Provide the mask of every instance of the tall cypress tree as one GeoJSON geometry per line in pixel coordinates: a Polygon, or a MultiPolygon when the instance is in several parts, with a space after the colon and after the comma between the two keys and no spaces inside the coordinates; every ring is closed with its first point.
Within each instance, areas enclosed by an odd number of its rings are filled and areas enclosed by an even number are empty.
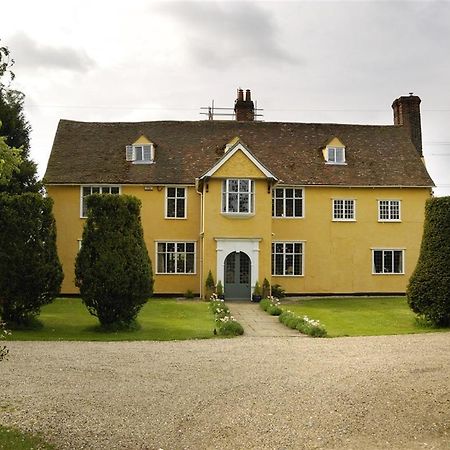
{"type": "Polygon", "coordinates": [[[76,284],[79,288],[82,300],[90,313],[98,318],[102,327],[108,329],[133,328],[136,317],[142,307],[153,293],[153,272],[144,239],[140,218],[140,201],[134,197],[122,195],[101,195],[95,194],[87,198],[88,215],[82,237],[82,245],[75,262],[75,272],[76,284]]]}
{"type": "Polygon", "coordinates": [[[450,326],[450,197],[440,197],[427,200],[425,212],[424,230],[418,263],[410,279],[407,289],[407,297],[409,305],[414,312],[423,316],[436,325],[445,326],[450,326]]]}

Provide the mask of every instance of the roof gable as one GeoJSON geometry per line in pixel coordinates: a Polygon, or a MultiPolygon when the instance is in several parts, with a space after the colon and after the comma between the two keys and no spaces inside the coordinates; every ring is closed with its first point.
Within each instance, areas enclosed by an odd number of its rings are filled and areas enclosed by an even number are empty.
{"type": "MultiPolygon", "coordinates": [[[[234,138],[226,147],[225,154],[205,173],[199,178],[202,179],[216,175],[220,176],[220,170],[232,160],[236,158],[236,155],[241,154],[257,169],[257,172],[253,172],[254,175],[258,174],[270,179],[277,180],[277,177],[270,172],[254,155],[239,138],[234,138]]],[[[235,176],[240,176],[237,171],[235,176]]]]}

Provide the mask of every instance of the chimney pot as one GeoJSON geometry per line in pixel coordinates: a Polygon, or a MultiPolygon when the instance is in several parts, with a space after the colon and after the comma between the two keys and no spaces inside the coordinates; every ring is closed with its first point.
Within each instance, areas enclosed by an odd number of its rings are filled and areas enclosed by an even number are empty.
{"type": "Polygon", "coordinates": [[[421,100],[418,96],[414,96],[413,93],[409,93],[409,96],[402,96],[395,100],[392,105],[394,116],[394,124],[404,126],[409,132],[411,140],[420,156],[422,156],[422,145],[421,122],[420,106],[421,100]]]}
{"type": "Polygon", "coordinates": [[[248,88],[246,91],[245,101],[243,94],[243,90],[239,88],[238,91],[238,95],[235,104],[234,109],[237,122],[238,121],[254,121],[255,113],[254,108],[254,104],[251,98],[250,90],[248,88]]]}

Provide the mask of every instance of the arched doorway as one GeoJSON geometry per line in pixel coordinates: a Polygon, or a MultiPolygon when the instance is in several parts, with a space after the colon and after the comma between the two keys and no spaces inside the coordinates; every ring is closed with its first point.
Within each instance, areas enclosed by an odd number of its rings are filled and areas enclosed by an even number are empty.
{"type": "Polygon", "coordinates": [[[237,252],[236,251],[228,254],[224,263],[224,279],[225,277],[224,289],[226,298],[231,299],[251,299],[251,262],[249,257],[246,253],[241,251],[237,252]]]}

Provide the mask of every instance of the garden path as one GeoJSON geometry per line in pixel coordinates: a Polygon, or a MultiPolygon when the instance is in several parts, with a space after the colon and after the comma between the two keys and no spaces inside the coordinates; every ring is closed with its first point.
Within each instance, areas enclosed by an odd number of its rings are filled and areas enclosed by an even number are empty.
{"type": "Polygon", "coordinates": [[[244,328],[244,336],[251,337],[284,337],[288,336],[303,337],[307,337],[297,331],[289,328],[280,323],[277,316],[272,316],[261,310],[258,303],[254,303],[232,300],[226,303],[230,309],[231,313],[244,328]]]}

